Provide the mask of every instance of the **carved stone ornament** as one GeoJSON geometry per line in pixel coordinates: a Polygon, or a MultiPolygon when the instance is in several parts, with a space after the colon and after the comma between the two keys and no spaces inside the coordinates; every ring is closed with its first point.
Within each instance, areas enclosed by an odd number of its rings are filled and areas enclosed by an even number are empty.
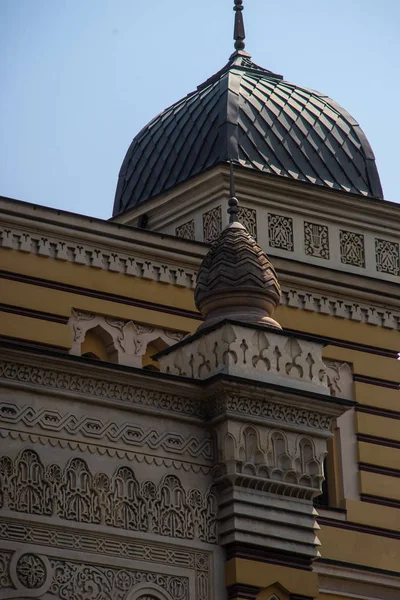
{"type": "Polygon", "coordinates": [[[23,513],[41,515],[85,523],[99,524],[131,531],[152,532],[162,536],[186,539],[197,539],[210,543],[216,543],[215,499],[211,491],[204,494],[197,489],[186,490],[177,476],[170,474],[165,475],[158,484],[148,480],[140,483],[130,467],[122,466],[110,477],[104,473],[93,474],[85,461],[79,458],[72,458],[63,469],[57,464],[44,465],[34,450],[23,450],[14,461],[8,456],[0,457],[0,508],[23,513]]]}
{"type": "MultiPolygon", "coordinates": [[[[79,561],[51,558],[33,553],[7,552],[0,550],[0,569],[4,565],[6,571],[2,579],[2,598],[19,598],[48,597],[68,600],[189,600],[189,577],[129,568],[119,568],[112,565],[106,566],[79,561]]],[[[204,596],[196,595],[196,600],[209,600],[208,589],[204,596]]]]}
{"type": "Polygon", "coordinates": [[[226,323],[211,331],[205,331],[200,337],[188,338],[177,347],[168,349],[158,355],[161,371],[167,373],[200,379],[206,379],[218,373],[223,373],[285,385],[329,394],[325,365],[322,360],[322,344],[278,333],[269,328],[255,329],[233,323],[226,323]]]}
{"type": "Polygon", "coordinates": [[[305,253],[308,255],[329,260],[330,256],[329,245],[328,227],[324,225],[304,221],[304,233],[305,253]]]}
{"type": "Polygon", "coordinates": [[[350,231],[340,230],[340,244],[341,262],[343,263],[361,268],[365,268],[365,258],[364,235],[350,231]]]}
{"type": "Polygon", "coordinates": [[[221,232],[222,228],[222,210],[220,205],[211,209],[203,214],[203,234],[204,242],[211,243],[217,240],[221,232]]]}
{"type": "Polygon", "coordinates": [[[148,344],[160,340],[168,346],[172,345],[183,338],[185,334],[180,332],[157,328],[128,321],[113,318],[73,309],[68,323],[72,331],[72,345],[69,353],[76,355],[81,355],[81,346],[88,331],[95,329],[105,342],[108,355],[115,363],[137,367],[142,367],[142,359],[146,352],[148,344]]]}
{"type": "Polygon", "coordinates": [[[242,225],[236,221],[226,227],[204,259],[200,267],[195,292],[195,302],[205,319],[201,328],[206,327],[226,318],[230,318],[251,323],[257,323],[267,325],[271,327],[280,328],[279,324],[270,317],[280,301],[280,289],[275,270],[264,252],[242,225]]]}
{"type": "Polygon", "coordinates": [[[376,268],[378,272],[386,273],[391,275],[398,276],[400,275],[400,247],[398,243],[380,239],[375,239],[376,268]]]}
{"type": "Polygon", "coordinates": [[[195,240],[195,226],[194,221],[193,219],[175,228],[175,235],[180,238],[191,240],[195,240]]]}
{"type": "Polygon", "coordinates": [[[293,232],[293,219],[282,215],[268,214],[268,228],[269,244],[272,248],[276,248],[288,251],[292,253],[294,249],[293,232]]]}

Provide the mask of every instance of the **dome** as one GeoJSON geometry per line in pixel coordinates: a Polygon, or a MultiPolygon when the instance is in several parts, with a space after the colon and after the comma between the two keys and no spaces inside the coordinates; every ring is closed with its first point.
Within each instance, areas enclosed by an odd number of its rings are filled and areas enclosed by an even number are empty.
{"type": "Polygon", "coordinates": [[[232,160],[238,165],[270,174],[365,196],[383,198],[382,190],[373,152],[362,129],[354,119],[334,101],[320,93],[285,81],[280,76],[253,63],[246,52],[239,50],[234,53],[225,67],[187,96],[159,114],[134,138],[121,167],[116,192],[113,215],[120,214],[218,164],[232,160]]]}
{"type": "Polygon", "coordinates": [[[195,292],[195,303],[205,319],[200,328],[208,326],[225,319],[232,319],[251,323],[255,323],[280,328],[279,324],[270,317],[280,301],[280,288],[275,270],[265,253],[258,245],[242,224],[234,219],[222,232],[205,257],[199,269],[195,292]]]}

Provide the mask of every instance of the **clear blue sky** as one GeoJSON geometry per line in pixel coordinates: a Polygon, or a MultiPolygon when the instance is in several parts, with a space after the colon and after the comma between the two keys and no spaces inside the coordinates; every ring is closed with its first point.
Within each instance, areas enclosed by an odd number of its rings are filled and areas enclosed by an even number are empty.
{"type": "MultiPolygon", "coordinates": [[[[134,135],[157,113],[191,91],[225,64],[233,48],[232,36],[233,22],[233,0],[0,0],[0,194],[31,202],[105,218],[111,215],[118,172],[126,151],[134,135]]],[[[386,199],[400,202],[399,165],[400,118],[399,114],[400,0],[245,0],[246,47],[256,63],[284,75],[285,79],[326,93],[347,109],[361,124],[375,152],[386,199]]]]}

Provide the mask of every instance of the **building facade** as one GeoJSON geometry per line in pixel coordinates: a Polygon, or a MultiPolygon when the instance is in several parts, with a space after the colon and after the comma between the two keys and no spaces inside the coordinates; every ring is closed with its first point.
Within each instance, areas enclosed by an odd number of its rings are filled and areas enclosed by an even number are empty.
{"type": "Polygon", "coordinates": [[[194,92],[156,117],[133,141],[121,169],[112,217],[108,222],[1,197],[0,414],[0,598],[59,600],[344,600],[394,600],[400,597],[400,436],[399,432],[400,270],[400,206],[384,200],[373,153],[358,123],[330,98],[284,81],[282,77],[256,65],[245,51],[241,1],[235,1],[235,50],[227,65],[194,92]]]}

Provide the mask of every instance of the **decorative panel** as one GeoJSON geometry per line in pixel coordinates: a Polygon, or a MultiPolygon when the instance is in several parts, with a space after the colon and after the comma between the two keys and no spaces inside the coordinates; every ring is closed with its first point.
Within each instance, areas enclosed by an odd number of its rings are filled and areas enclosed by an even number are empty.
{"type": "Polygon", "coordinates": [[[310,222],[304,222],[304,233],[305,253],[308,255],[329,260],[330,257],[328,227],[326,226],[310,222]]]}
{"type": "Polygon", "coordinates": [[[175,228],[175,235],[180,238],[182,238],[190,240],[195,240],[195,230],[194,221],[193,219],[175,228]]]}
{"type": "Polygon", "coordinates": [[[203,214],[203,231],[204,241],[208,243],[212,243],[217,239],[220,234],[222,230],[222,214],[221,205],[210,210],[203,214]]]}
{"type": "Polygon", "coordinates": [[[7,456],[0,457],[0,508],[22,513],[56,517],[71,521],[109,526],[131,531],[151,532],[172,538],[195,539],[210,543],[216,543],[216,506],[214,497],[209,491],[205,494],[196,488],[188,489],[184,488],[179,478],[172,474],[166,474],[157,484],[150,480],[139,482],[131,468],[121,465],[111,477],[104,473],[93,473],[82,458],[71,458],[63,469],[57,464],[44,465],[34,450],[26,449],[14,460],[7,456]]]}
{"type": "Polygon", "coordinates": [[[293,219],[289,217],[281,216],[283,215],[268,214],[268,225],[269,245],[273,248],[281,249],[293,252],[294,248],[293,235],[293,219]]]}
{"type": "Polygon", "coordinates": [[[377,271],[394,275],[400,275],[399,245],[398,243],[380,239],[375,239],[376,267],[377,271]]]}
{"type": "Polygon", "coordinates": [[[365,268],[365,260],[364,235],[344,230],[340,230],[340,245],[341,261],[342,263],[362,268],[365,268]]]}
{"type": "Polygon", "coordinates": [[[238,219],[240,223],[242,223],[247,230],[254,239],[257,240],[257,223],[256,210],[251,208],[243,207],[239,207],[238,215],[238,219]]]}

